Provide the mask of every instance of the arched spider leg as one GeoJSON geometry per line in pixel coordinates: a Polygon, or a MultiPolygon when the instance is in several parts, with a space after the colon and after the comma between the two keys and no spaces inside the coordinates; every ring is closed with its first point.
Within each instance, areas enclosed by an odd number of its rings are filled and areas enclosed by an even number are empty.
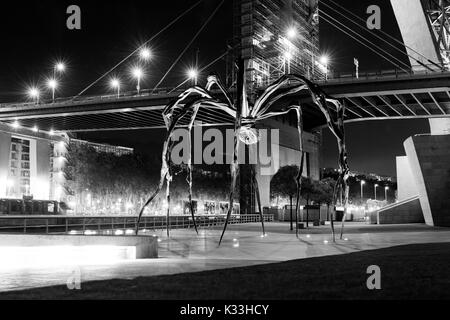
{"type": "MultiPolygon", "coordinates": [[[[162,164],[161,168],[160,181],[154,193],[149,198],[139,212],[136,228],[136,234],[138,234],[140,222],[145,209],[154,199],[160,192],[164,184],[164,181],[169,173],[169,166],[171,151],[171,144],[170,142],[173,136],[175,129],[179,122],[196,104],[200,104],[203,102],[214,100],[206,91],[200,88],[195,87],[189,89],[181,94],[180,95],[177,100],[167,106],[163,112],[164,120],[168,129],[167,130],[166,138],[163,146],[162,157],[162,164]],[[178,114],[174,115],[174,111],[177,109],[178,105],[191,95],[196,93],[202,96],[193,101],[184,105],[182,109],[178,114]]],[[[193,215],[192,209],[191,214],[193,215]]]]}

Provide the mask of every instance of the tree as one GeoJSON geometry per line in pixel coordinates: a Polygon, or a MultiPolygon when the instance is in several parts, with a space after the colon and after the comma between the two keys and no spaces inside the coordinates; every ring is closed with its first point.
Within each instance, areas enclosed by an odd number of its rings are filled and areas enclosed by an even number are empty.
{"type": "Polygon", "coordinates": [[[309,206],[310,200],[314,198],[317,194],[317,190],[316,183],[314,182],[309,178],[302,177],[301,191],[301,195],[305,200],[306,198],[306,226],[308,229],[309,225],[309,206]]]}
{"type": "Polygon", "coordinates": [[[293,214],[292,210],[293,204],[293,199],[297,192],[296,178],[300,169],[296,166],[292,165],[293,166],[285,166],[279,169],[277,173],[273,177],[270,184],[271,192],[273,197],[288,197],[290,202],[290,230],[293,231],[293,214]]]}
{"type": "Polygon", "coordinates": [[[320,204],[326,204],[327,206],[327,220],[329,220],[329,209],[332,204],[333,204],[334,196],[334,187],[336,182],[334,179],[330,178],[325,178],[318,183],[318,195],[317,202],[320,204]]]}

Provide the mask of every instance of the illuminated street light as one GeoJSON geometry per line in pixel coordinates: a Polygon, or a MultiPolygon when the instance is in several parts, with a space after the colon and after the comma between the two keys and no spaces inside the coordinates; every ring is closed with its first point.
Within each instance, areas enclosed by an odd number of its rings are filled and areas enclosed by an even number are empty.
{"type": "Polygon", "coordinates": [[[65,67],[64,63],[60,62],[58,62],[57,64],[56,62],[55,68],[54,70],[61,73],[64,72],[66,67],[65,67]]]}
{"type": "Polygon", "coordinates": [[[297,36],[297,31],[295,27],[291,27],[287,30],[286,34],[288,38],[292,40],[293,39],[297,36]]]}
{"type": "Polygon", "coordinates": [[[377,184],[374,185],[375,190],[374,193],[375,197],[375,201],[376,201],[377,195],[377,188],[380,186],[377,184]]]}
{"type": "Polygon", "coordinates": [[[47,83],[47,85],[52,91],[52,100],[54,103],[55,99],[55,91],[58,85],[57,80],[53,78],[54,79],[49,79],[47,83]]]}
{"type": "Polygon", "coordinates": [[[387,192],[389,189],[389,188],[387,185],[385,188],[385,200],[387,203],[387,192]]]}
{"type": "Polygon", "coordinates": [[[364,186],[366,182],[363,180],[361,180],[361,202],[363,202],[363,186],[364,186]]]}
{"type": "Polygon", "coordinates": [[[19,122],[16,120],[15,120],[12,125],[12,126],[14,129],[18,129],[20,126],[19,122]]]}
{"type": "Polygon", "coordinates": [[[329,57],[325,55],[323,55],[322,57],[321,55],[319,62],[320,60],[320,63],[324,66],[325,72],[326,80],[328,80],[328,71],[329,57]]]}
{"type": "Polygon", "coordinates": [[[112,88],[117,90],[117,96],[119,99],[120,95],[120,80],[116,78],[114,78],[110,81],[110,85],[112,88]]]}
{"type": "Polygon", "coordinates": [[[39,103],[39,99],[40,93],[38,89],[34,87],[33,87],[28,90],[28,95],[31,99],[35,100],[36,103],[39,103]]]}
{"type": "Polygon", "coordinates": [[[198,71],[196,69],[192,68],[190,69],[189,69],[187,73],[189,78],[189,79],[193,80],[194,84],[197,85],[198,77],[198,71]]]}
{"type": "Polygon", "coordinates": [[[132,73],[133,77],[137,79],[137,90],[138,96],[140,93],[140,83],[142,76],[143,78],[143,73],[142,69],[138,67],[134,67],[132,70],[132,73]]]}
{"type": "Polygon", "coordinates": [[[38,132],[39,130],[37,126],[34,126],[32,130],[34,131],[32,132],[38,132]]]}
{"type": "Polygon", "coordinates": [[[146,48],[142,48],[139,53],[140,58],[145,61],[146,61],[150,60],[152,55],[150,49],[146,48]]]}

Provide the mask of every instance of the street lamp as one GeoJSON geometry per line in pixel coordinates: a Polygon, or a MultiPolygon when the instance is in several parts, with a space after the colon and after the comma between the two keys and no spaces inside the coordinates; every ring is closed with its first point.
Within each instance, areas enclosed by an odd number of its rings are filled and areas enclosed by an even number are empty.
{"type": "Polygon", "coordinates": [[[60,62],[56,63],[54,70],[61,73],[65,71],[65,67],[64,63],[60,62]]]}
{"type": "Polygon", "coordinates": [[[320,63],[324,66],[325,72],[326,80],[328,80],[328,66],[329,60],[328,56],[324,55],[320,57],[320,63]]]}
{"type": "Polygon", "coordinates": [[[385,188],[385,200],[387,203],[387,192],[389,189],[389,188],[387,185],[385,188]]]}
{"type": "Polygon", "coordinates": [[[363,180],[361,180],[361,202],[363,202],[363,186],[364,186],[366,182],[363,180]]]}
{"type": "Polygon", "coordinates": [[[196,85],[197,85],[198,77],[198,71],[196,69],[192,68],[190,69],[189,69],[187,73],[190,80],[191,79],[194,83],[196,85]]]}
{"type": "Polygon", "coordinates": [[[113,78],[112,80],[111,78],[110,85],[112,88],[117,90],[117,96],[119,99],[120,95],[120,80],[116,78],[113,78]]]}
{"type": "Polygon", "coordinates": [[[375,201],[376,201],[377,193],[377,187],[379,187],[379,185],[377,184],[374,185],[375,190],[374,193],[375,197],[375,201]]]}
{"type": "Polygon", "coordinates": [[[31,99],[35,100],[35,101],[38,105],[39,101],[39,98],[40,94],[39,89],[35,88],[37,87],[33,87],[28,90],[28,95],[31,99]]]}
{"type": "Polygon", "coordinates": [[[142,60],[146,61],[150,60],[152,55],[150,49],[149,49],[145,47],[140,50],[139,55],[142,60]]]}
{"type": "Polygon", "coordinates": [[[140,67],[136,67],[132,69],[132,73],[133,77],[137,79],[137,87],[136,87],[138,95],[140,94],[140,83],[141,79],[143,76],[143,72],[141,68],[140,67]]]}
{"type": "Polygon", "coordinates": [[[288,28],[288,29],[286,33],[287,37],[292,40],[293,39],[297,36],[297,31],[295,27],[292,27],[288,28]]]}
{"type": "Polygon", "coordinates": [[[53,78],[54,79],[49,79],[47,83],[47,85],[52,91],[52,100],[54,103],[55,97],[55,91],[58,85],[57,80],[53,78]]]}

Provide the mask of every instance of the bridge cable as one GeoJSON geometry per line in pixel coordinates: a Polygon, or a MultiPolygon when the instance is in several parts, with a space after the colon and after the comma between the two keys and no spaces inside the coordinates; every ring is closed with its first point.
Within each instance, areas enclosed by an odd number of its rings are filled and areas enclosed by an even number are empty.
{"type": "MultiPolygon", "coordinates": [[[[235,49],[238,45],[234,45],[236,46],[229,48],[226,52],[222,54],[217,58],[205,66],[198,70],[199,74],[200,73],[208,68],[215,63],[223,58],[227,55],[228,55],[231,50],[235,49]]],[[[168,92],[169,94],[175,91],[185,84],[189,81],[192,80],[188,78],[185,80],[176,87],[172,89],[172,90],[168,92]]]]}
{"type": "Polygon", "coordinates": [[[205,0],[199,0],[185,11],[178,16],[168,24],[141,45],[109,70],[99,78],[92,83],[84,89],[78,94],[72,98],[72,100],[80,96],[105,77],[125,62],[140,50],[146,46],[149,42],[153,40],[157,37],[162,33],[168,29],[186,15],[205,0]]]}
{"type": "MultiPolygon", "coordinates": [[[[323,16],[320,17],[324,19],[324,20],[347,35],[358,42],[366,47],[392,64],[398,68],[404,71],[409,74],[410,72],[410,66],[405,63],[392,55],[378,46],[373,44],[372,45],[385,54],[390,57],[397,61],[401,64],[407,68],[407,69],[404,68],[399,65],[392,60],[388,58],[365,43],[338,26],[330,20],[329,19],[331,19],[335,21],[346,28],[352,32],[354,32],[354,31],[341,23],[327,14],[321,10],[321,12],[325,15],[329,17],[330,18],[328,19],[323,16]]],[[[356,35],[357,35],[365,40],[366,40],[364,37],[356,33],[356,35]]]]}
{"type": "Polygon", "coordinates": [[[218,11],[225,1],[226,0],[222,0],[198,31],[177,58],[172,64],[167,71],[153,89],[152,94],[165,79],[170,72],[175,66],[190,47],[204,29],[212,19],[218,11]]]}
{"type": "MultiPolygon", "coordinates": [[[[442,70],[442,66],[426,57],[421,53],[405,44],[396,38],[391,35],[380,29],[379,31],[390,39],[404,47],[408,49],[425,59],[432,64],[442,70]]],[[[332,0],[328,0],[355,18],[359,20],[364,23],[366,23],[366,21],[341,5],[332,0]]],[[[345,17],[350,21],[358,26],[366,31],[366,28],[365,28],[348,17],[341,12],[333,8],[329,5],[324,2],[320,3],[326,6],[345,17]]],[[[395,48],[402,51],[388,41],[380,37],[375,33],[370,33],[372,34],[381,40],[395,48]]],[[[411,54],[406,53],[407,55],[418,63],[423,64],[418,60],[410,55],[411,54]]]]}

